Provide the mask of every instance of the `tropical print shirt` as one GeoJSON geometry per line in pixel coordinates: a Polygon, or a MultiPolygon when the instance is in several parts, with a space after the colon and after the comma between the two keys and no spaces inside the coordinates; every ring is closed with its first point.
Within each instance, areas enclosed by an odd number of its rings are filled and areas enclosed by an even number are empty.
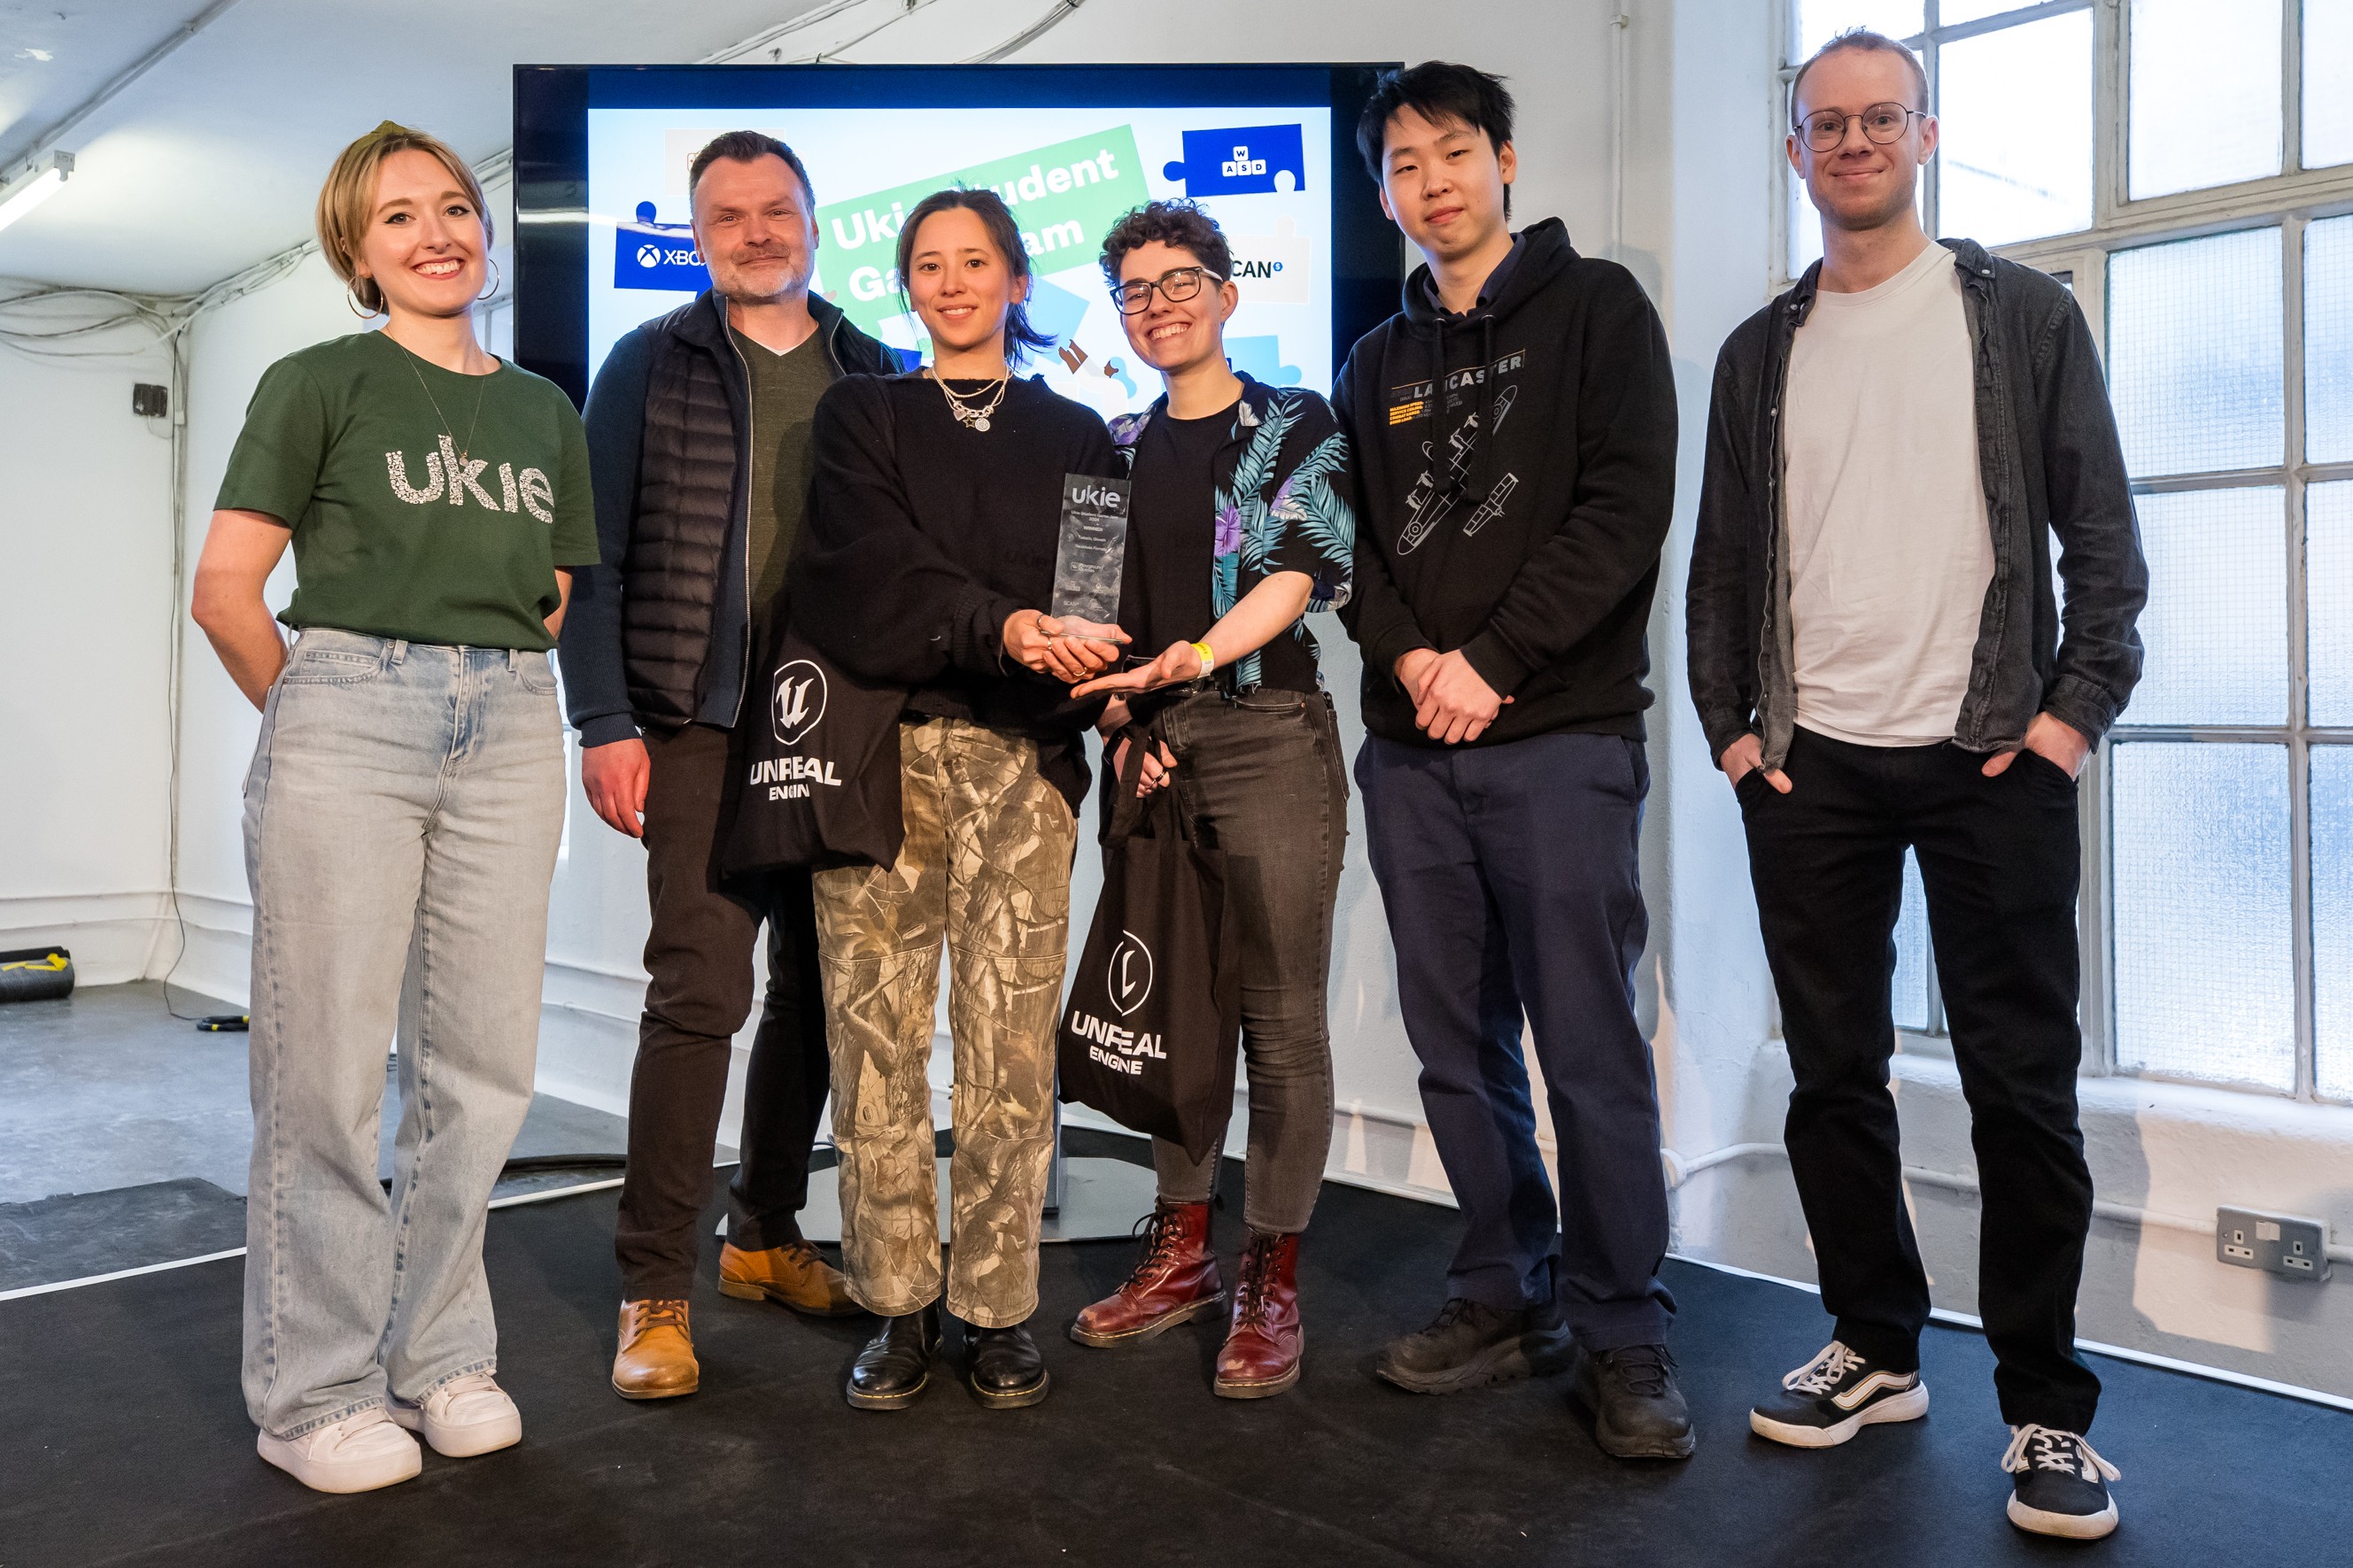
{"type": "MultiPolygon", "coordinates": [[[[1356,520],[1347,499],[1349,450],[1331,405],[1322,397],[1302,388],[1272,388],[1244,375],[1231,434],[1219,449],[1212,485],[1216,515],[1210,571],[1213,611],[1220,618],[1268,576],[1283,572],[1304,573],[1312,583],[1307,612],[1335,610],[1347,604],[1352,590],[1356,520]]],[[[1111,433],[1122,462],[1132,469],[1136,443],[1151,420],[1166,407],[1165,393],[1146,412],[1113,418],[1111,433]]],[[[1261,684],[1263,658],[1255,651],[1227,667],[1232,689],[1246,690],[1261,684]]],[[[1313,666],[1317,650],[1303,615],[1286,632],[1313,666]]]]}

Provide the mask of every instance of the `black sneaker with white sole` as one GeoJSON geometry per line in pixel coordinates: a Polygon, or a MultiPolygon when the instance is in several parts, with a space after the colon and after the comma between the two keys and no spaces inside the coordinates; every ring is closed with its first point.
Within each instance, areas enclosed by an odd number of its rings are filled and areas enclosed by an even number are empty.
{"type": "Polygon", "coordinates": [[[1815,1359],[1782,1378],[1783,1392],[1752,1408],[1750,1425],[1756,1434],[1775,1441],[1801,1447],[1828,1447],[1846,1443],[1864,1426],[1914,1420],[1927,1413],[1929,1395],[1917,1371],[1899,1373],[1875,1367],[1841,1342],[1833,1341],[1815,1359]]]}
{"type": "Polygon", "coordinates": [[[2077,1540],[2103,1539],[2116,1528],[2119,1512],[2106,1483],[2121,1478],[2118,1469],[2096,1453],[2081,1434],[2031,1424],[2017,1427],[2000,1463],[2014,1478],[2014,1491],[2007,1505],[2008,1518],[2020,1529],[2036,1533],[2077,1540]]]}

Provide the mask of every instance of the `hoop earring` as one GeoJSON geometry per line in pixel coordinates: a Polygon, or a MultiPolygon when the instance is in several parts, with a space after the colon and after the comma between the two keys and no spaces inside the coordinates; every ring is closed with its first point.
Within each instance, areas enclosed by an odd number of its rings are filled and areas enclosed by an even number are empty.
{"type": "Polygon", "coordinates": [[[354,279],[346,284],[346,306],[356,317],[364,321],[383,313],[381,310],[369,310],[356,293],[356,285],[358,280],[354,279]]]}
{"type": "Polygon", "coordinates": [[[502,278],[494,257],[487,258],[491,272],[491,279],[484,292],[477,296],[478,302],[494,299],[502,286],[502,278]]]}

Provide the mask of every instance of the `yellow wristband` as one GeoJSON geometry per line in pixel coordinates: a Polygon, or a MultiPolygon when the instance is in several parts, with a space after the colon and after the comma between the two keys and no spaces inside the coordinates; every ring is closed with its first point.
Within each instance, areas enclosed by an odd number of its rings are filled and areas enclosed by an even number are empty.
{"type": "Polygon", "coordinates": [[[1196,641],[1190,645],[1200,659],[1200,669],[1197,679],[1204,679],[1209,676],[1215,668],[1216,659],[1213,650],[1206,641],[1196,641]]]}

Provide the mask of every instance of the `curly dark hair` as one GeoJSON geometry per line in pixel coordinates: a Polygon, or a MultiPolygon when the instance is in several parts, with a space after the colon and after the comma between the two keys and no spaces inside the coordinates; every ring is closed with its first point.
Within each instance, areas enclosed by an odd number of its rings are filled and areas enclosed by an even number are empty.
{"type": "Polygon", "coordinates": [[[1188,199],[1155,200],[1124,213],[1105,237],[1100,262],[1109,286],[1116,290],[1124,256],[1146,244],[1155,241],[1189,251],[1198,262],[1222,280],[1233,277],[1231,251],[1219,226],[1196,203],[1188,199]]]}
{"type": "MultiPolygon", "coordinates": [[[[1014,280],[1028,281],[1033,278],[1030,258],[1018,226],[1002,198],[994,190],[957,187],[939,190],[922,199],[906,215],[898,237],[895,275],[902,298],[906,296],[905,276],[913,258],[917,233],[923,220],[942,211],[960,208],[976,213],[1014,280]]],[[[1004,324],[1004,342],[1008,363],[1017,367],[1036,353],[1054,346],[1055,339],[1032,326],[1023,303],[1009,303],[1004,324]]]]}

